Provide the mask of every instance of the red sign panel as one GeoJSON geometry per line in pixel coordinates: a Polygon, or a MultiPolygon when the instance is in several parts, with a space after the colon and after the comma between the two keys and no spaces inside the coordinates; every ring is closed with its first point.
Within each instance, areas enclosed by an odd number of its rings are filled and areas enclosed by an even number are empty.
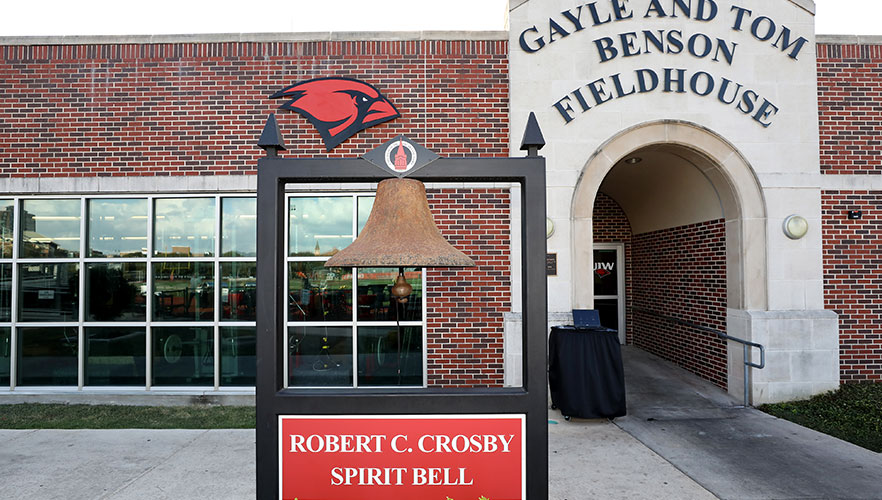
{"type": "Polygon", "coordinates": [[[438,500],[524,500],[526,482],[525,415],[414,415],[408,416],[279,416],[280,496],[281,500],[378,500],[401,499],[438,500]]]}

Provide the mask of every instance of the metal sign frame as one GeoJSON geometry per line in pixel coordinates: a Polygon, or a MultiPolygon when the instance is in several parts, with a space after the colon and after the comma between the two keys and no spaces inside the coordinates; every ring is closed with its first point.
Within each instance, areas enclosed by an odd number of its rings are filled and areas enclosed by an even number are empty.
{"type": "Polygon", "coordinates": [[[262,500],[278,499],[279,488],[278,415],[345,415],[526,414],[527,490],[529,500],[548,500],[547,364],[547,294],[545,268],[546,241],[545,234],[545,158],[533,155],[522,158],[441,158],[408,177],[431,183],[456,182],[461,183],[500,182],[521,184],[521,216],[523,343],[523,386],[511,388],[354,388],[308,389],[287,388],[283,375],[286,338],[285,314],[283,308],[286,285],[283,281],[286,250],[284,226],[287,222],[286,186],[301,183],[373,183],[391,177],[363,159],[283,158],[268,150],[268,155],[258,161],[257,211],[258,218],[257,303],[256,457],[257,461],[257,499],[262,500]]]}

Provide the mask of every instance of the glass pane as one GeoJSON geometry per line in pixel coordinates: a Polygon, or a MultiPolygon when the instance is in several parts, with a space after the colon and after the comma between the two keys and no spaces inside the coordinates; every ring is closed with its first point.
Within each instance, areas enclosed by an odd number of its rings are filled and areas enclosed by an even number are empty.
{"type": "Polygon", "coordinates": [[[35,328],[18,328],[18,385],[27,386],[77,386],[77,359],[78,345],[77,328],[73,327],[39,327],[35,328]]]}
{"type": "Polygon", "coordinates": [[[221,264],[222,282],[221,298],[222,314],[222,320],[247,321],[256,321],[256,262],[229,262],[221,264]]]}
{"type": "Polygon", "coordinates": [[[92,263],[87,265],[86,281],[85,285],[87,321],[146,321],[147,270],[146,263],[92,263]]]}
{"type": "Polygon", "coordinates": [[[396,326],[388,327],[358,327],[358,386],[423,386],[422,327],[402,327],[400,338],[396,326]]]}
{"type": "Polygon", "coordinates": [[[295,262],[289,264],[289,321],[352,321],[352,290],[351,273],[349,269],[339,268],[324,268],[322,262],[295,262]]]}
{"type": "Polygon", "coordinates": [[[289,209],[289,256],[323,256],[332,255],[349,245],[353,240],[352,230],[353,206],[353,197],[333,197],[301,198],[290,198],[289,209]]]}
{"type": "Polygon", "coordinates": [[[85,329],[86,340],[85,345],[85,384],[103,386],[144,386],[146,382],[145,368],[146,364],[145,352],[146,335],[144,327],[98,327],[85,329]]]}
{"type": "Polygon", "coordinates": [[[161,327],[152,329],[153,345],[153,356],[152,367],[153,385],[180,386],[214,386],[214,362],[213,327],[161,327]]]}
{"type": "Polygon", "coordinates": [[[10,386],[10,367],[11,345],[11,328],[5,327],[0,329],[0,386],[10,386]]]}
{"type": "Polygon", "coordinates": [[[618,330],[618,321],[619,317],[618,312],[618,299],[595,299],[595,309],[598,309],[601,326],[612,329],[618,330]]]}
{"type": "Polygon", "coordinates": [[[0,200],[0,258],[7,259],[12,258],[14,238],[14,204],[13,200],[0,200]]]}
{"type": "Polygon", "coordinates": [[[611,250],[594,250],[594,295],[618,295],[618,289],[617,250],[613,249],[611,250]]]}
{"type": "Polygon", "coordinates": [[[222,203],[222,227],[221,256],[234,257],[256,256],[256,198],[223,198],[222,203]]]}
{"type": "Polygon", "coordinates": [[[289,386],[310,387],[339,386],[352,386],[352,327],[297,326],[288,328],[289,342],[289,386]]]}
{"type": "Polygon", "coordinates": [[[21,256],[25,258],[62,258],[79,256],[81,208],[80,200],[76,199],[68,200],[26,200],[22,202],[21,226],[22,236],[22,245],[21,256]]]}
{"type": "Polygon", "coordinates": [[[78,264],[20,264],[19,321],[59,322],[70,321],[78,321],[78,293],[79,289],[78,276],[79,268],[78,264]]]}
{"type": "Polygon", "coordinates": [[[0,322],[11,322],[11,305],[12,283],[12,264],[0,264],[0,322]]]}
{"type": "Polygon", "coordinates": [[[256,379],[256,327],[222,327],[220,331],[221,345],[221,385],[230,386],[254,386],[256,379]]]}
{"type": "Polygon", "coordinates": [[[155,262],[153,266],[153,319],[161,321],[214,321],[214,264],[209,262],[155,262]]]}
{"type": "Polygon", "coordinates": [[[419,268],[405,268],[405,277],[408,283],[414,288],[406,303],[399,304],[390,301],[391,297],[390,290],[398,275],[398,270],[391,268],[359,268],[357,274],[357,287],[358,321],[365,321],[418,321],[422,321],[422,274],[419,268]]]}
{"type": "Polygon", "coordinates": [[[89,240],[89,257],[142,257],[147,255],[147,218],[148,208],[146,199],[89,199],[89,215],[87,232],[89,240]]]}
{"type": "Polygon", "coordinates": [[[375,198],[374,196],[362,196],[358,198],[358,220],[357,222],[358,234],[360,234],[368,219],[373,206],[375,198]]]}
{"type": "Polygon", "coordinates": [[[179,257],[196,256],[213,256],[215,246],[215,198],[179,198],[175,199],[155,199],[154,256],[175,256],[179,257]]]}

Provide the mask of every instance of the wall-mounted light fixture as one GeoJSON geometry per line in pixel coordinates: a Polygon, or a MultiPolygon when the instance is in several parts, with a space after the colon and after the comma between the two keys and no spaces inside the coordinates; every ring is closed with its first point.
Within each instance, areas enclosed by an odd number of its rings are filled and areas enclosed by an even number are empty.
{"type": "Polygon", "coordinates": [[[551,237],[553,235],[555,228],[554,222],[549,218],[546,218],[546,237],[547,239],[551,237]]]}
{"type": "Polygon", "coordinates": [[[808,233],[808,222],[804,217],[797,215],[790,215],[784,220],[783,227],[784,234],[789,238],[795,240],[803,238],[808,233]]]}

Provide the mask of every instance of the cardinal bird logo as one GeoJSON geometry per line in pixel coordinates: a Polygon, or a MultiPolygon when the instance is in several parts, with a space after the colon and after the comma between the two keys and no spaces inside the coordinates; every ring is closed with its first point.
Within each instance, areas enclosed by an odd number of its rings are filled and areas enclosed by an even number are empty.
{"type": "Polygon", "coordinates": [[[319,131],[328,152],[356,133],[372,126],[397,118],[400,114],[393,104],[373,86],[360,80],[336,77],[307,80],[285,88],[273,94],[270,98],[290,98],[280,109],[287,109],[300,113],[319,131]]]}

